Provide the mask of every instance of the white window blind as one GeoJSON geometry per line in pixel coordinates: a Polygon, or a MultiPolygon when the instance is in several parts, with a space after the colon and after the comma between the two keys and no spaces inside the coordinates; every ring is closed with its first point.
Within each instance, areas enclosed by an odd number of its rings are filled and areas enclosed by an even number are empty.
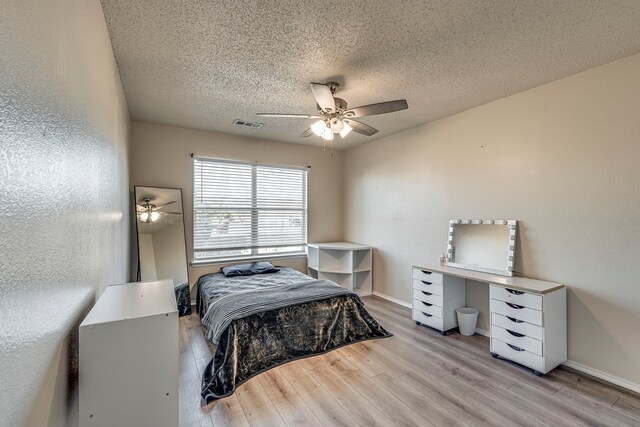
{"type": "Polygon", "coordinates": [[[270,166],[201,158],[194,158],[194,257],[196,261],[202,261],[276,254],[303,253],[307,242],[307,169],[270,166]]]}

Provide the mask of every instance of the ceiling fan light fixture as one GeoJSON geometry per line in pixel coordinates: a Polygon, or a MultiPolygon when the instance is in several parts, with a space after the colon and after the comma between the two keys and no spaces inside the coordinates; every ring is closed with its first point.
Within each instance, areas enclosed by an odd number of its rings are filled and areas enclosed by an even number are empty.
{"type": "Polygon", "coordinates": [[[322,135],[320,136],[325,140],[329,141],[333,140],[334,134],[330,127],[325,127],[322,135]]]}
{"type": "Polygon", "coordinates": [[[140,221],[147,223],[149,219],[149,213],[146,211],[144,211],[139,214],[140,221]]]}
{"type": "Polygon", "coordinates": [[[326,128],[325,122],[322,120],[320,120],[311,125],[311,130],[318,136],[323,136],[324,131],[326,128]]]}
{"type": "Polygon", "coordinates": [[[343,122],[344,124],[342,130],[339,132],[340,136],[344,138],[345,137],[352,131],[352,129],[348,124],[343,122]]]}
{"type": "Polygon", "coordinates": [[[330,127],[333,133],[340,133],[343,129],[345,125],[344,121],[337,117],[335,117],[330,120],[330,127]]]}
{"type": "Polygon", "coordinates": [[[160,214],[158,212],[154,211],[152,213],[151,211],[150,218],[152,222],[154,222],[158,220],[160,216],[160,214]]]}

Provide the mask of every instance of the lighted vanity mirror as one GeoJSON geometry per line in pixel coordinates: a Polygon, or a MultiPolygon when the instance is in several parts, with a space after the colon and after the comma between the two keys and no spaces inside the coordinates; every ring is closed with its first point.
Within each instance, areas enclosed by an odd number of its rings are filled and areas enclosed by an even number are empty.
{"type": "Polygon", "coordinates": [[[447,262],[448,266],[508,276],[512,276],[514,263],[517,231],[517,220],[486,220],[452,219],[449,224],[449,230],[447,252],[447,262]]]}

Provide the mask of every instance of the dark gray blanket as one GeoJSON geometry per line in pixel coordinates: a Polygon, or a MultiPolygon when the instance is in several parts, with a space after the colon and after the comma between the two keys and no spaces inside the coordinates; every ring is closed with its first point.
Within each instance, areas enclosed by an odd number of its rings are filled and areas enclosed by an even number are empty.
{"type": "Polygon", "coordinates": [[[253,276],[254,281],[242,280],[232,280],[236,278],[226,278],[217,282],[214,278],[212,282],[216,288],[217,298],[209,303],[206,314],[201,319],[207,338],[211,339],[214,344],[218,345],[220,336],[233,320],[241,319],[253,314],[312,301],[345,295],[350,291],[330,281],[312,279],[294,270],[286,268],[279,274],[293,278],[300,274],[302,282],[292,283],[276,283],[265,280],[265,276],[272,278],[274,274],[253,276]]]}
{"type": "Polygon", "coordinates": [[[290,361],[323,353],[341,346],[365,340],[392,336],[371,317],[356,294],[331,282],[315,280],[290,268],[283,268],[279,273],[228,278],[219,273],[202,276],[197,283],[197,294],[198,310],[206,336],[216,342],[214,358],[205,369],[202,380],[202,397],[207,402],[230,395],[238,385],[261,372],[290,361]]]}

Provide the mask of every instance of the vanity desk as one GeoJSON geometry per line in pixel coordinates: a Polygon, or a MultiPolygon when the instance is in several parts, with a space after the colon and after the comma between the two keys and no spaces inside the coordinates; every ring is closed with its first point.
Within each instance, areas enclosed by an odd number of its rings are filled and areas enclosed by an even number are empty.
{"type": "Polygon", "coordinates": [[[513,361],[532,369],[536,375],[545,374],[567,360],[566,314],[566,289],[563,284],[519,277],[509,277],[445,266],[414,266],[412,270],[412,317],[418,325],[425,325],[436,329],[445,335],[449,330],[458,327],[455,309],[465,306],[466,296],[466,279],[486,284],[489,288],[490,306],[490,345],[492,355],[513,361]]]}

